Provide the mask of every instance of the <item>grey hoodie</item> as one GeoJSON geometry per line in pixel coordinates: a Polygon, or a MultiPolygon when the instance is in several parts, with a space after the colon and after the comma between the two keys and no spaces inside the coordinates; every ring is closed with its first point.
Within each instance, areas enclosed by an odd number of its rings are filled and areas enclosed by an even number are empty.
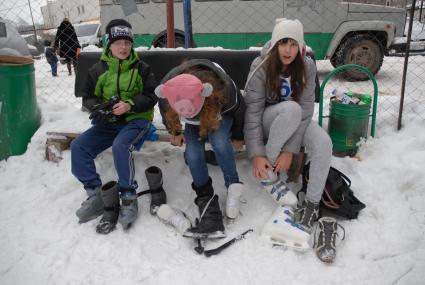
{"type": "MultiPolygon", "coordinates": [[[[266,94],[266,83],[264,63],[267,55],[267,44],[263,49],[260,56],[253,60],[244,91],[244,97],[246,105],[244,132],[244,138],[249,157],[252,158],[255,156],[266,156],[265,143],[266,139],[263,134],[262,119],[265,108],[267,108],[266,99],[272,94],[266,94]]],[[[298,128],[289,140],[285,144],[282,150],[294,153],[298,153],[300,149],[301,145],[306,129],[310,122],[314,111],[316,67],[314,61],[309,57],[305,55],[304,60],[306,76],[305,81],[305,86],[298,102],[302,110],[302,120],[298,128]]],[[[270,101],[270,97],[267,101],[269,105],[270,101]]]]}

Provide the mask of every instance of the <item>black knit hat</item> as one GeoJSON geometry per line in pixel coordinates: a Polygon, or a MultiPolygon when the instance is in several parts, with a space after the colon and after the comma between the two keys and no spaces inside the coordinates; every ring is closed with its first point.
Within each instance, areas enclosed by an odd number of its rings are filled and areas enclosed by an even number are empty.
{"type": "Polygon", "coordinates": [[[109,48],[112,43],[117,40],[121,39],[125,39],[130,41],[133,42],[133,36],[132,27],[130,23],[123,19],[113,19],[107,24],[106,29],[106,39],[107,47],[109,48]]]}

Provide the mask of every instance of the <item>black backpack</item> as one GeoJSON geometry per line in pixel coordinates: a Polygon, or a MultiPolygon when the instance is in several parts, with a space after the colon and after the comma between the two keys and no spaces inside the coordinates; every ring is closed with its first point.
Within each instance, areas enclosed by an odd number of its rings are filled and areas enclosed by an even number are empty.
{"type": "MultiPolygon", "coordinates": [[[[320,209],[323,210],[329,211],[338,216],[349,219],[356,219],[360,210],[364,209],[366,205],[356,198],[353,192],[350,188],[351,182],[349,178],[341,172],[333,167],[330,167],[329,173],[326,182],[320,203],[320,209]]],[[[302,187],[300,192],[306,193],[307,186],[309,178],[309,174],[310,162],[304,166],[302,176],[302,187]]]]}

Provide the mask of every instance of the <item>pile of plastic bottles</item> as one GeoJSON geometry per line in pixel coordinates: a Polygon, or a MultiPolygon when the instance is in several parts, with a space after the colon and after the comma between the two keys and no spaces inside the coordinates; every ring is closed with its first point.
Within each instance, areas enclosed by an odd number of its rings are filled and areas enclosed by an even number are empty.
{"type": "Polygon", "coordinates": [[[367,105],[371,104],[372,100],[372,96],[365,94],[355,93],[351,91],[349,91],[342,93],[338,92],[336,88],[332,88],[330,93],[331,95],[331,101],[334,101],[338,103],[345,104],[367,105]]]}

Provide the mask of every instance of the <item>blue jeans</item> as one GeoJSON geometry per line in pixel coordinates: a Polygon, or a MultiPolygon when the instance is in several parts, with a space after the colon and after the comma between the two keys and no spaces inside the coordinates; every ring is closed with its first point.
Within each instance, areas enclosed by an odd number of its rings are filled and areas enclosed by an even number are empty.
{"type": "Polygon", "coordinates": [[[50,64],[52,73],[52,76],[57,76],[57,62],[52,63],[50,64]]]}
{"type": "MultiPolygon", "coordinates": [[[[208,133],[208,140],[212,147],[216,157],[217,162],[223,173],[226,189],[231,183],[239,183],[239,179],[236,166],[233,147],[231,141],[231,129],[233,122],[233,118],[229,116],[223,116],[220,126],[217,130],[210,130],[208,133]]],[[[184,133],[186,142],[186,146],[185,157],[189,167],[193,180],[195,186],[198,187],[205,185],[208,181],[209,177],[204,151],[205,151],[205,140],[202,140],[199,135],[199,126],[195,125],[186,124],[184,133]]]]}
{"type": "Polygon", "coordinates": [[[85,189],[93,189],[102,185],[100,177],[96,170],[94,159],[101,153],[108,148],[112,146],[112,151],[116,173],[118,174],[118,183],[121,188],[133,189],[137,189],[137,183],[134,179],[134,162],[132,152],[134,149],[134,145],[138,143],[142,138],[144,134],[144,128],[148,126],[149,121],[144,119],[137,119],[127,123],[117,124],[109,124],[97,126],[95,125],[90,128],[73,140],[71,144],[71,152],[72,174],[83,184],[85,189]]]}

